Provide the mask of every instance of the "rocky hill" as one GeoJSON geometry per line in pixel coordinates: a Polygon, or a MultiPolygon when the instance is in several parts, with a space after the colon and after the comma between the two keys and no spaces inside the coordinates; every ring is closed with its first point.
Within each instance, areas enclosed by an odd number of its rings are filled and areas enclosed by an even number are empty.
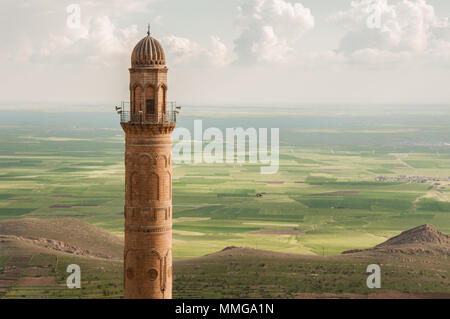
{"type": "Polygon", "coordinates": [[[26,219],[13,219],[0,221],[0,235],[14,236],[16,240],[24,241],[37,246],[65,253],[111,259],[123,259],[123,239],[89,223],[78,219],[72,218],[40,219],[24,218],[26,219]]]}
{"type": "Polygon", "coordinates": [[[374,247],[362,250],[358,249],[341,252],[343,254],[366,253],[403,253],[419,255],[423,253],[436,255],[437,254],[450,256],[450,236],[447,235],[441,232],[433,225],[429,224],[425,224],[405,231],[396,236],[391,238],[384,242],[374,247]]]}
{"type": "Polygon", "coordinates": [[[405,231],[381,244],[380,244],[375,247],[379,247],[396,246],[403,245],[426,244],[430,244],[439,245],[443,246],[450,247],[450,236],[447,235],[441,232],[433,225],[429,224],[425,224],[405,231]]]}

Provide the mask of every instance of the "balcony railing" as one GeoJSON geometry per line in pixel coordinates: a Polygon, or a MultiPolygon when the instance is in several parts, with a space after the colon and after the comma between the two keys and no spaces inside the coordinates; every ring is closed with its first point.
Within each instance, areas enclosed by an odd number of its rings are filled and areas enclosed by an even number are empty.
{"type": "Polygon", "coordinates": [[[129,102],[122,102],[120,108],[116,107],[117,112],[120,116],[120,123],[141,124],[157,124],[172,123],[176,123],[176,116],[178,112],[175,102],[169,102],[171,108],[164,113],[158,114],[145,114],[141,111],[137,113],[131,113],[129,110],[129,102]]]}

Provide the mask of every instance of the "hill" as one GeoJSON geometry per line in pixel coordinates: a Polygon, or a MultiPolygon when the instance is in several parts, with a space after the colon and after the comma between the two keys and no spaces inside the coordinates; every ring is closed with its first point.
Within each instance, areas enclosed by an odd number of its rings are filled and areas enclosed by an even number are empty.
{"type": "MultiPolygon", "coordinates": [[[[215,253],[196,258],[174,261],[174,298],[450,298],[450,260],[448,256],[448,237],[430,225],[424,225],[406,231],[373,248],[346,254],[330,256],[299,255],[242,247],[229,246],[215,253]],[[382,272],[382,288],[374,290],[366,287],[367,266],[374,263],[380,265],[382,272]]],[[[13,298],[72,298],[76,297],[89,298],[123,297],[122,285],[123,273],[121,239],[100,230],[96,227],[76,219],[52,220],[40,220],[27,219],[0,221],[0,297],[13,298]],[[66,266],[73,263],[80,265],[82,272],[82,290],[73,290],[65,288],[66,266]],[[71,245],[81,250],[89,250],[89,255],[47,247],[39,241],[45,238],[71,245]],[[98,257],[114,254],[114,259],[98,257]]]]}
{"type": "Polygon", "coordinates": [[[399,235],[389,239],[385,242],[378,245],[375,247],[384,247],[406,245],[433,245],[440,246],[444,248],[450,248],[450,236],[447,235],[441,232],[433,225],[425,224],[403,232],[399,235]]]}
{"type": "Polygon", "coordinates": [[[76,219],[67,218],[65,219],[21,219],[0,221],[0,297],[13,298],[78,298],[82,296],[86,298],[104,298],[113,297],[118,298],[123,296],[122,284],[123,270],[121,258],[123,253],[122,240],[95,226],[76,219]],[[81,270],[82,289],[67,289],[66,280],[69,275],[66,271],[69,264],[76,264],[80,266],[81,270]]]}
{"type": "Polygon", "coordinates": [[[119,260],[123,258],[123,239],[89,223],[83,221],[79,219],[71,218],[39,219],[26,218],[22,219],[13,219],[0,221],[0,234],[5,235],[16,236],[17,240],[25,241],[33,244],[37,246],[77,255],[81,255],[119,260]]]}
{"type": "Polygon", "coordinates": [[[329,256],[313,256],[288,254],[242,247],[230,246],[216,253],[193,259],[176,262],[176,277],[174,291],[176,297],[207,298],[450,298],[450,265],[448,236],[440,232],[432,225],[423,225],[406,231],[370,249],[348,251],[341,255],[329,256]],[[367,288],[366,283],[367,276],[366,269],[369,264],[379,264],[382,270],[382,288],[374,290],[367,288]]]}
{"type": "Polygon", "coordinates": [[[374,247],[362,250],[357,249],[353,250],[345,251],[341,254],[359,254],[380,255],[387,254],[393,258],[398,257],[402,254],[414,255],[418,257],[442,256],[444,258],[450,256],[450,237],[447,235],[439,231],[434,225],[429,224],[425,224],[420,226],[407,230],[396,236],[391,238],[380,244],[374,247]]]}

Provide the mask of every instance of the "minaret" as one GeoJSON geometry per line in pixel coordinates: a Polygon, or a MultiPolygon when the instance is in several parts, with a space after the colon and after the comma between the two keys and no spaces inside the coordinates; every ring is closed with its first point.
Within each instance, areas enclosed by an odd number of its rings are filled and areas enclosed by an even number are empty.
{"type": "Polygon", "coordinates": [[[129,298],[169,299],[172,295],[172,177],[171,136],[176,124],[175,111],[166,109],[167,73],[164,50],[159,42],[150,36],[150,29],[145,37],[139,41],[132,52],[130,74],[130,111],[125,110],[125,103],[119,112],[121,116],[121,125],[125,133],[125,236],[124,259],[124,297],[129,298]]]}

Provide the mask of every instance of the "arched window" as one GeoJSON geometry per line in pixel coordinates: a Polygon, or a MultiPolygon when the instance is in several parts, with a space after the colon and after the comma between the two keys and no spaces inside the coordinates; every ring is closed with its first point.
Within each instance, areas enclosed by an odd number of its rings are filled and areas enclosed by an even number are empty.
{"type": "Polygon", "coordinates": [[[145,93],[146,105],[146,114],[149,115],[155,114],[155,91],[153,87],[152,86],[148,86],[146,89],[145,93]]]}
{"type": "Polygon", "coordinates": [[[165,113],[166,113],[166,92],[167,90],[164,86],[163,88],[163,93],[162,97],[163,96],[162,100],[163,100],[162,112],[165,113]]]}
{"type": "Polygon", "coordinates": [[[142,111],[142,90],[140,86],[136,86],[134,92],[134,110],[135,114],[139,113],[139,111],[142,111]]]}
{"type": "Polygon", "coordinates": [[[158,97],[159,95],[158,104],[158,109],[161,113],[165,113],[165,88],[162,86],[160,86],[158,90],[158,97]]]}

